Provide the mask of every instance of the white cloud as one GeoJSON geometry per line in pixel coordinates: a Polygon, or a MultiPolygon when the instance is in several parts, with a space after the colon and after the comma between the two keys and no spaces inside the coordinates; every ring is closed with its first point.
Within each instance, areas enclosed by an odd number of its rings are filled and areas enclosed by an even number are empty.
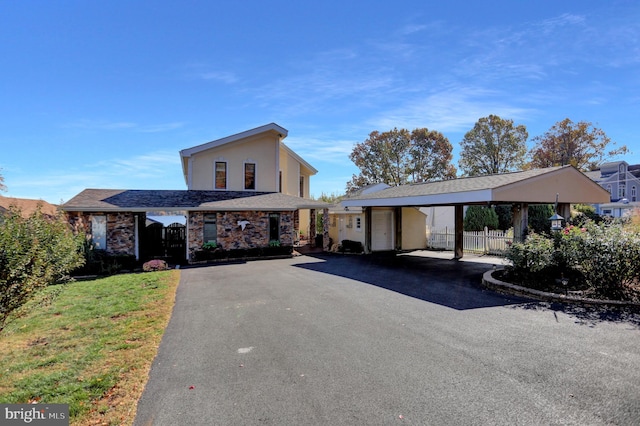
{"type": "Polygon", "coordinates": [[[111,131],[128,130],[145,133],[156,133],[174,130],[183,126],[184,122],[174,122],[144,125],[133,122],[114,122],[98,120],[78,120],[78,121],[66,124],[60,127],[67,128],[74,128],[90,130],[111,131]]]}
{"type": "Polygon", "coordinates": [[[523,119],[533,111],[512,105],[502,99],[509,98],[498,92],[482,88],[462,87],[457,87],[436,92],[422,98],[412,98],[399,107],[382,113],[369,120],[372,126],[382,131],[395,127],[411,129],[425,127],[442,132],[457,132],[469,130],[476,123],[479,118],[494,114],[506,119],[523,119]]]}
{"type": "Polygon", "coordinates": [[[203,72],[197,75],[199,78],[205,80],[213,80],[221,82],[228,84],[232,84],[238,82],[239,78],[233,73],[224,71],[210,71],[208,72],[203,72]]]}
{"type": "Polygon", "coordinates": [[[67,201],[86,188],[125,189],[169,189],[168,181],[181,182],[181,167],[178,153],[166,151],[157,151],[125,158],[115,158],[88,163],[80,167],[40,171],[36,178],[30,178],[31,173],[27,170],[22,172],[11,180],[10,190],[13,196],[28,198],[42,198],[51,203],[58,203],[62,200],[67,201]],[[135,188],[130,188],[133,181],[135,188]]]}

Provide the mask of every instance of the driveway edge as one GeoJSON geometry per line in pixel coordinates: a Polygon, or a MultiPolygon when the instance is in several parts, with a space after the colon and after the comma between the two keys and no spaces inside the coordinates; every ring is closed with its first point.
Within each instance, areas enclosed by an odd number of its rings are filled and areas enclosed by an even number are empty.
{"type": "Polygon", "coordinates": [[[482,285],[497,292],[515,295],[524,296],[546,301],[569,303],[584,305],[608,306],[622,308],[630,308],[640,310],[640,303],[624,301],[606,300],[588,298],[572,295],[564,295],[555,293],[545,292],[505,282],[495,279],[492,275],[494,271],[490,270],[483,273],[482,285]]]}

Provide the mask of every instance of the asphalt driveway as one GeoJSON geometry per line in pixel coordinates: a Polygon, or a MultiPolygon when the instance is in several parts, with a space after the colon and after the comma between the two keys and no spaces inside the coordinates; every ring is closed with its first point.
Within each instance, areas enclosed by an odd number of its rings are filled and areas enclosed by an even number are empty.
{"type": "Polygon", "coordinates": [[[544,304],[497,294],[480,287],[481,274],[492,265],[412,256],[387,257],[322,255],[184,269],[173,312],[139,406],[135,425],[488,425],[590,425],[611,424],[638,425],[640,421],[640,320],[638,316],[544,304]]]}

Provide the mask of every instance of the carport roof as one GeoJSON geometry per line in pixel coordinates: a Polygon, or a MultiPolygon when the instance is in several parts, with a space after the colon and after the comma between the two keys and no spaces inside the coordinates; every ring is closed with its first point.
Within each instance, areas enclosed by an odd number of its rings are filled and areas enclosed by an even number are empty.
{"type": "Polygon", "coordinates": [[[557,167],[475,177],[464,178],[391,187],[383,190],[342,200],[344,206],[422,206],[515,203],[554,203],[558,193],[560,203],[603,203],[609,201],[610,195],[607,191],[578,170],[571,166],[557,167]]]}
{"type": "Polygon", "coordinates": [[[322,202],[279,193],[261,192],[225,191],[167,190],[128,190],[106,189],[86,189],[61,206],[64,211],[106,212],[130,211],[139,212],[153,210],[225,211],[252,210],[287,211],[302,209],[312,209],[329,208],[329,204],[322,202]]]}

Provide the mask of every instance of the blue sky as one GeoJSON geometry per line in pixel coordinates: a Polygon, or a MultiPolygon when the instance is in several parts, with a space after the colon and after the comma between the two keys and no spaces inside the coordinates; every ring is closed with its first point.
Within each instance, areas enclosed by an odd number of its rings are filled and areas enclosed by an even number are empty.
{"type": "Polygon", "coordinates": [[[311,181],[311,194],[340,193],[357,170],[348,157],[354,144],[364,141],[372,130],[425,127],[442,132],[454,146],[454,166],[462,137],[479,118],[494,114],[526,126],[531,138],[542,134],[562,118],[592,122],[620,145],[627,145],[632,153],[625,158],[632,165],[640,161],[640,1],[494,0],[490,2],[451,1],[262,1],[224,2],[202,1],[0,1],[0,110],[1,170],[9,196],[42,199],[54,203],[65,202],[85,188],[186,189],[177,151],[275,121],[290,131],[286,143],[320,171],[311,181]]]}

